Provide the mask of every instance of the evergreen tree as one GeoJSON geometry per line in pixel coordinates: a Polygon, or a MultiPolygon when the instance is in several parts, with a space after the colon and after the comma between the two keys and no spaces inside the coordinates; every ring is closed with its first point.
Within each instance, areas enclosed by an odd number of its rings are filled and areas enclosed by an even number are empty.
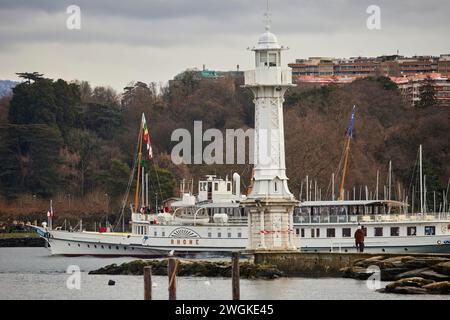
{"type": "Polygon", "coordinates": [[[427,77],[419,91],[420,92],[419,96],[420,100],[416,103],[416,106],[420,108],[425,108],[435,106],[437,103],[436,95],[436,91],[433,84],[433,80],[429,77],[427,77]]]}

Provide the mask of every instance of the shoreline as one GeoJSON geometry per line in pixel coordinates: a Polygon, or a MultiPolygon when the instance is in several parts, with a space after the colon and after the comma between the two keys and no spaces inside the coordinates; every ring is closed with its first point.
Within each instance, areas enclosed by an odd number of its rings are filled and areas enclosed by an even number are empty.
{"type": "Polygon", "coordinates": [[[0,247],[45,247],[45,240],[41,238],[35,233],[13,233],[9,234],[5,233],[0,235],[0,247]]]}

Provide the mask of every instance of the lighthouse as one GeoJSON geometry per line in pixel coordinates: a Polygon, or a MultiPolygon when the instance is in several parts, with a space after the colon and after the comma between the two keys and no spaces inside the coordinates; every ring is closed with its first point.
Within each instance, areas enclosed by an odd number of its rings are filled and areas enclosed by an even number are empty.
{"type": "Polygon", "coordinates": [[[291,81],[292,77],[291,69],[282,67],[282,52],[287,49],[279,44],[277,38],[270,30],[270,15],[268,10],[265,15],[265,32],[260,35],[257,44],[252,48],[255,58],[255,69],[245,72],[245,87],[250,89],[254,95],[255,117],[254,152],[253,156],[254,166],[253,187],[244,204],[248,208],[249,216],[249,231],[248,250],[296,250],[293,226],[293,214],[294,206],[298,203],[288,188],[288,179],[286,175],[283,112],[284,95],[288,88],[294,86],[291,81]]]}

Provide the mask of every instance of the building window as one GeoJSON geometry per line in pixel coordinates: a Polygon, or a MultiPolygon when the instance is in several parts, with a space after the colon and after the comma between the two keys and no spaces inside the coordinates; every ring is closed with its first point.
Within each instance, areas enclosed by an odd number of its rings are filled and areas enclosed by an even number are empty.
{"type": "Polygon", "coordinates": [[[327,228],[327,237],[330,238],[336,237],[335,236],[335,229],[333,228],[327,228]]]}
{"type": "Polygon", "coordinates": [[[314,238],[315,236],[315,230],[313,229],[311,229],[311,238],[314,238]]]}
{"type": "Polygon", "coordinates": [[[411,227],[407,227],[407,235],[410,236],[416,236],[416,232],[417,230],[415,226],[411,227]]]}
{"type": "Polygon", "coordinates": [[[218,191],[218,183],[215,183],[215,191],[218,191]]]}
{"type": "Polygon", "coordinates": [[[277,53],[269,53],[269,67],[276,67],[277,65],[277,53]]]}
{"type": "Polygon", "coordinates": [[[435,226],[425,226],[425,235],[429,236],[431,235],[435,235],[435,226]]]}
{"type": "Polygon", "coordinates": [[[165,231],[162,231],[162,237],[165,237],[165,231]]]}
{"type": "Polygon", "coordinates": [[[301,237],[304,238],[305,236],[305,230],[303,227],[301,230],[301,237]]]}
{"type": "Polygon", "coordinates": [[[299,235],[300,231],[300,229],[298,228],[295,229],[296,235],[299,235]]]}
{"type": "Polygon", "coordinates": [[[229,181],[227,184],[227,191],[231,191],[231,184],[229,181]]]}
{"type": "Polygon", "coordinates": [[[319,239],[320,235],[320,230],[318,227],[316,230],[316,237],[318,237],[319,239]]]}
{"type": "Polygon", "coordinates": [[[241,238],[242,237],[242,233],[240,232],[238,232],[237,235],[238,238],[241,238]]]}
{"type": "Polygon", "coordinates": [[[351,228],[343,228],[342,231],[342,237],[351,237],[351,228]]]}
{"type": "Polygon", "coordinates": [[[397,236],[401,235],[398,233],[400,233],[399,231],[399,227],[391,227],[390,231],[390,235],[393,236],[397,236]]]}
{"type": "Polygon", "coordinates": [[[217,237],[220,238],[221,238],[221,232],[218,232],[217,237]]]}
{"type": "Polygon", "coordinates": [[[154,237],[157,237],[157,231],[154,231],[154,237]]]}
{"type": "Polygon", "coordinates": [[[275,180],[274,187],[274,191],[277,192],[278,192],[277,183],[275,180]]]}
{"type": "Polygon", "coordinates": [[[211,238],[212,236],[211,232],[208,232],[208,238],[211,238]]]}
{"type": "Polygon", "coordinates": [[[229,231],[228,236],[228,238],[231,238],[232,235],[229,231]]]}
{"type": "Polygon", "coordinates": [[[377,237],[382,237],[383,235],[383,228],[381,227],[375,227],[374,230],[374,236],[377,237]]]}
{"type": "Polygon", "coordinates": [[[260,64],[264,66],[267,66],[267,53],[265,52],[260,52],[260,64]]]}

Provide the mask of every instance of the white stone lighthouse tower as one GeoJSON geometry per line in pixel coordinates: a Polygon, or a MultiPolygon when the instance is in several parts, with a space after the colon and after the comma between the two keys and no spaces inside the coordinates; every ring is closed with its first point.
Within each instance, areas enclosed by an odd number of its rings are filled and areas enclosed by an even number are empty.
{"type": "Polygon", "coordinates": [[[270,32],[270,22],[268,11],[266,15],[266,31],[260,35],[257,45],[251,50],[255,52],[255,70],[245,71],[245,87],[250,88],[254,95],[255,111],[254,166],[254,178],[252,190],[245,202],[246,207],[249,208],[249,238],[248,249],[255,250],[295,250],[293,226],[293,209],[297,202],[288,187],[288,179],[286,175],[284,136],[283,111],[284,94],[289,87],[294,86],[291,82],[292,77],[290,69],[282,69],[281,51],[287,49],[280,45],[275,35],[270,32]]]}

